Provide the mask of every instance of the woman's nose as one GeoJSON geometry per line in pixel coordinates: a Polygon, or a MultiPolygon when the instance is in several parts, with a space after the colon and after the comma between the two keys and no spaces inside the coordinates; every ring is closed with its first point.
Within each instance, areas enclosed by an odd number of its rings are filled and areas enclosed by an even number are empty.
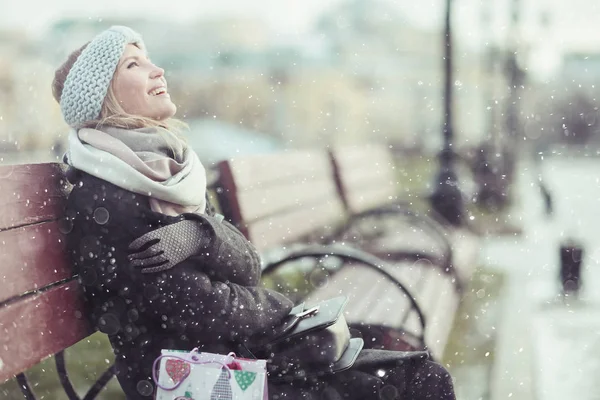
{"type": "Polygon", "coordinates": [[[151,73],[151,78],[154,79],[161,77],[164,75],[164,69],[160,68],[161,67],[154,66],[151,73]]]}

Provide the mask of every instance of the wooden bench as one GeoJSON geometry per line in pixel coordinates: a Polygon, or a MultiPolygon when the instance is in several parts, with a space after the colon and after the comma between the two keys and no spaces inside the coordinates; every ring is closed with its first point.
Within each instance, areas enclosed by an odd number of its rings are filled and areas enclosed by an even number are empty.
{"type": "MultiPolygon", "coordinates": [[[[367,343],[373,346],[402,350],[423,346],[423,328],[426,319],[411,292],[420,289],[421,275],[430,270],[429,265],[444,267],[437,258],[428,259],[422,250],[422,260],[413,248],[408,249],[396,248],[394,253],[399,256],[393,266],[370,254],[345,245],[340,233],[348,234],[346,227],[350,217],[336,184],[335,175],[330,156],[326,151],[312,150],[308,151],[289,151],[284,153],[235,158],[218,164],[219,176],[216,189],[222,211],[231,222],[238,226],[264,255],[267,261],[264,272],[267,277],[275,268],[285,264],[282,260],[312,258],[319,262],[306,263],[298,267],[301,271],[300,278],[287,271],[284,278],[275,281],[275,288],[295,299],[313,302],[344,293],[350,296],[346,317],[350,324],[368,338],[367,343]],[[355,259],[343,256],[345,252],[351,252],[355,259]],[[323,267],[324,259],[333,267],[323,267]],[[300,242],[309,247],[296,248],[300,242]],[[336,247],[317,247],[324,244],[336,247]],[[288,249],[283,255],[280,249],[288,249]]],[[[426,296],[427,300],[433,300],[434,294],[426,296]]],[[[442,341],[431,336],[431,341],[442,341]]]]}
{"type": "MultiPolygon", "coordinates": [[[[90,336],[94,331],[88,322],[81,290],[77,278],[73,273],[65,250],[66,236],[71,229],[64,213],[64,206],[70,187],[64,175],[65,171],[63,164],[49,163],[7,166],[0,167],[1,190],[0,199],[4,205],[0,217],[0,246],[3,262],[0,268],[3,283],[0,295],[0,383],[5,383],[15,377],[25,399],[36,399],[23,371],[54,355],[59,379],[69,399],[80,399],[69,379],[66,369],[64,350],[90,336]]],[[[111,365],[91,387],[84,399],[94,399],[114,375],[114,369],[111,365]]],[[[262,235],[264,245],[270,241],[268,228],[262,235]]],[[[285,221],[295,227],[299,220],[285,221]]],[[[332,194],[336,190],[331,186],[332,194]]],[[[292,203],[289,207],[297,206],[292,203]]]]}
{"type": "Polygon", "coordinates": [[[401,201],[402,188],[398,183],[401,174],[390,150],[381,144],[356,147],[340,147],[332,149],[330,153],[335,170],[336,180],[340,194],[351,220],[344,237],[361,248],[391,263],[397,263],[412,254],[423,268],[412,268],[407,271],[411,276],[411,286],[428,321],[425,339],[432,353],[438,358],[442,357],[462,292],[477,264],[478,239],[468,231],[448,226],[426,212],[417,212],[415,207],[401,201]]]}
{"type": "MultiPolygon", "coordinates": [[[[59,378],[69,399],[79,399],[67,375],[63,350],[91,335],[94,331],[88,324],[81,291],[77,278],[73,273],[65,248],[65,238],[70,229],[69,223],[64,217],[64,207],[69,188],[62,165],[51,163],[8,166],[0,166],[0,202],[3,206],[0,215],[0,275],[2,279],[2,289],[0,293],[0,384],[15,376],[26,400],[35,398],[23,372],[48,357],[55,355],[59,378]]],[[[113,376],[113,370],[111,366],[92,387],[84,399],[93,399],[113,376]]]]}
{"type": "MultiPolygon", "coordinates": [[[[291,153],[236,160],[219,165],[218,196],[227,216],[238,225],[260,250],[280,261],[282,251],[290,259],[302,260],[309,278],[310,294],[306,301],[314,301],[343,292],[351,295],[350,320],[355,327],[380,325],[395,328],[384,331],[385,336],[372,338],[383,347],[401,349],[418,347],[423,339],[426,316],[422,313],[412,292],[420,288],[408,271],[421,269],[419,265],[405,263],[406,268],[391,267],[374,256],[352,249],[338,241],[335,248],[320,244],[330,242],[339,228],[348,222],[349,214],[338,190],[329,153],[321,152],[291,153]],[[302,246],[294,249],[299,242],[319,244],[311,247],[302,246]]],[[[65,249],[65,236],[71,230],[64,214],[64,203],[70,188],[64,176],[64,166],[56,163],[0,166],[0,199],[5,206],[0,213],[0,246],[3,258],[0,273],[3,282],[0,296],[0,383],[15,377],[26,399],[35,399],[23,372],[54,354],[60,381],[69,399],[80,399],[67,375],[63,351],[95,332],[87,321],[81,290],[77,278],[73,273],[65,249]]],[[[111,365],[90,388],[84,399],[94,399],[115,373],[111,365]]],[[[283,262],[273,262],[266,271],[277,269],[283,262]]],[[[279,289],[286,291],[285,281],[275,281],[279,289]]]]}

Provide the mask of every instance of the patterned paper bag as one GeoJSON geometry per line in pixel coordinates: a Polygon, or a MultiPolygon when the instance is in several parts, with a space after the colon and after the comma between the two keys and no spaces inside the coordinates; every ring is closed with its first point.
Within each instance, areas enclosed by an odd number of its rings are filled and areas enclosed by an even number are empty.
{"type": "Polygon", "coordinates": [[[172,350],[162,350],[162,354],[155,362],[154,373],[157,386],[156,400],[267,400],[266,360],[253,360],[238,358],[232,353],[224,355],[209,353],[199,353],[195,349],[191,352],[172,350]]]}

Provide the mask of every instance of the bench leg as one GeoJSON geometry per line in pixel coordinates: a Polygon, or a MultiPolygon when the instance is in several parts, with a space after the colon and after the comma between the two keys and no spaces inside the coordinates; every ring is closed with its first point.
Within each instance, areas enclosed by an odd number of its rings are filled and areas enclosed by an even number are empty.
{"type": "Polygon", "coordinates": [[[80,400],[71,383],[66,370],[65,360],[64,355],[64,351],[61,351],[55,354],[55,361],[57,369],[58,376],[61,383],[69,400],[80,400]]]}
{"type": "MultiPolygon", "coordinates": [[[[55,355],[55,360],[60,381],[67,395],[69,400],[81,400],[75,391],[71,383],[66,370],[64,351],[61,351],[55,355]]],[[[102,375],[84,396],[83,400],[92,400],[96,398],[100,392],[112,378],[114,375],[114,365],[111,365],[102,375]]]]}
{"type": "Polygon", "coordinates": [[[24,397],[25,400],[36,400],[35,396],[32,391],[30,387],[26,377],[24,373],[21,373],[17,375],[17,381],[21,391],[23,393],[24,397]]]}
{"type": "MultiPolygon", "coordinates": [[[[69,400],[82,400],[75,391],[69,379],[65,364],[64,351],[61,351],[55,354],[55,360],[59,379],[69,400]]],[[[92,400],[96,398],[100,392],[112,378],[115,374],[114,364],[108,368],[90,389],[83,399],[84,400],[92,400]]],[[[17,382],[23,395],[25,400],[37,400],[32,390],[24,373],[21,373],[16,376],[17,382]]]]}

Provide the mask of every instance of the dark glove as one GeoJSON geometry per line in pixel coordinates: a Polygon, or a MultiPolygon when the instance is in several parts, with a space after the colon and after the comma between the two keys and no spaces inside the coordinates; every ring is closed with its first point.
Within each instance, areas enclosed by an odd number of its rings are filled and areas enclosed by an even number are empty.
{"type": "Polygon", "coordinates": [[[129,257],[132,267],[142,267],[142,273],[150,273],[163,271],[171,268],[192,256],[199,256],[209,268],[214,268],[219,275],[233,278],[249,274],[256,275],[260,270],[260,258],[256,250],[241,233],[226,221],[222,221],[222,216],[213,217],[207,216],[199,216],[192,220],[185,220],[162,227],[147,233],[132,242],[129,246],[129,250],[133,252],[129,257]]]}
{"type": "Polygon", "coordinates": [[[188,220],[184,220],[179,222],[167,225],[147,233],[133,241],[129,246],[129,250],[134,253],[129,255],[130,265],[137,267],[143,267],[141,272],[146,273],[163,271],[171,268],[191,256],[197,253],[204,247],[209,238],[198,227],[198,222],[188,220]]]}

